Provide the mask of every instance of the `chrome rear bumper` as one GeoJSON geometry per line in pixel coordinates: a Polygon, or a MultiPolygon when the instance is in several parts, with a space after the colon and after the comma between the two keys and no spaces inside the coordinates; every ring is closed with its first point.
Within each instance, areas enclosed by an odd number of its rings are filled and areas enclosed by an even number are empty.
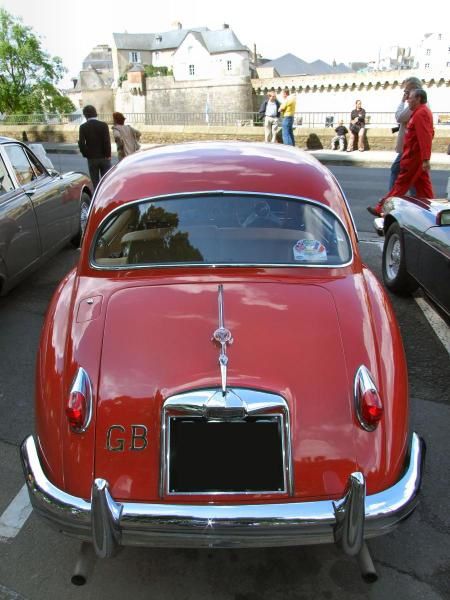
{"type": "Polygon", "coordinates": [[[364,539],[390,532],[415,509],[421,484],[424,443],[415,432],[412,437],[408,463],[400,480],[390,488],[366,497],[364,476],[358,472],[349,475],[347,492],[342,499],[305,502],[289,502],[265,504],[219,505],[152,504],[116,502],[109,493],[107,482],[101,478],[94,481],[91,502],[70,495],[55,487],[46,477],[41,466],[33,436],[26,438],[21,447],[21,457],[31,502],[35,511],[50,524],[62,532],[92,542],[99,556],[104,557],[113,555],[118,546],[136,545],[162,547],[257,547],[333,543],[339,544],[348,555],[356,555],[360,550],[364,539]]]}

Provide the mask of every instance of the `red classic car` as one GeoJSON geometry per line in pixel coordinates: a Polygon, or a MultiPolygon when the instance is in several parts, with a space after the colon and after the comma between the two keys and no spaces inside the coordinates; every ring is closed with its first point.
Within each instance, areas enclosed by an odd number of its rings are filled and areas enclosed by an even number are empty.
{"type": "Polygon", "coordinates": [[[333,175],[314,158],[290,146],[241,143],[200,143],[157,147],[124,159],[103,178],[91,207],[78,266],[60,283],[46,315],[37,362],[36,399],[36,435],[27,438],[20,449],[33,509],[55,528],[84,541],[74,583],[84,583],[88,543],[101,558],[113,555],[119,546],[220,547],[279,546],[336,542],[347,555],[356,555],[367,580],[377,578],[365,540],[390,531],[414,510],[421,483],[423,443],[409,428],[407,374],[403,347],[392,307],[381,284],[361,261],[355,227],[342,190],[333,175]]]}

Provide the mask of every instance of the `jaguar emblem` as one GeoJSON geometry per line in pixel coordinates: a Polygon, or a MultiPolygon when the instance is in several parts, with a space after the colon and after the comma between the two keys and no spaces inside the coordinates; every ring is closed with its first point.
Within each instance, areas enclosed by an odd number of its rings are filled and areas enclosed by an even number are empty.
{"type": "Polygon", "coordinates": [[[232,343],[232,336],[230,331],[224,327],[220,327],[213,333],[213,338],[220,344],[232,343]]]}

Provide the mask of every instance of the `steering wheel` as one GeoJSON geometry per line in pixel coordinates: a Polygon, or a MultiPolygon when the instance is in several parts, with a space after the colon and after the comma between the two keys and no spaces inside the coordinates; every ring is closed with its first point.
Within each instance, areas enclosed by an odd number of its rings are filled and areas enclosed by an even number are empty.
{"type": "Polygon", "coordinates": [[[279,218],[272,212],[269,205],[267,201],[261,200],[256,202],[253,210],[246,218],[242,223],[242,227],[247,227],[251,226],[260,227],[280,226],[281,222],[279,218]]]}

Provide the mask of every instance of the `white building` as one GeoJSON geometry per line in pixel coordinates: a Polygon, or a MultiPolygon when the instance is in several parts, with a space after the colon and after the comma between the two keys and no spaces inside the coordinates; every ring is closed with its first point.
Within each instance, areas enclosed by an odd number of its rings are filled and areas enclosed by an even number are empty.
{"type": "Polygon", "coordinates": [[[227,27],[217,31],[189,32],[175,52],[173,58],[173,74],[175,80],[202,79],[214,79],[225,78],[229,76],[248,77],[250,72],[249,49],[241,44],[231,29],[227,27]]]}
{"type": "Polygon", "coordinates": [[[249,77],[250,73],[249,49],[241,43],[228,25],[224,25],[222,29],[214,31],[204,28],[183,29],[180,23],[175,30],[158,33],[140,34],[114,33],[112,52],[114,75],[115,81],[119,82],[133,65],[139,65],[153,67],[154,71],[163,67],[172,71],[175,81],[214,79],[230,76],[249,77]]]}
{"type": "Polygon", "coordinates": [[[450,33],[427,33],[424,37],[420,44],[417,51],[417,68],[425,73],[434,72],[444,72],[450,69],[450,33]]]}
{"type": "Polygon", "coordinates": [[[384,47],[380,49],[378,59],[371,62],[370,65],[373,70],[401,70],[414,68],[416,61],[412,47],[401,47],[396,45],[397,46],[384,47]]]}

